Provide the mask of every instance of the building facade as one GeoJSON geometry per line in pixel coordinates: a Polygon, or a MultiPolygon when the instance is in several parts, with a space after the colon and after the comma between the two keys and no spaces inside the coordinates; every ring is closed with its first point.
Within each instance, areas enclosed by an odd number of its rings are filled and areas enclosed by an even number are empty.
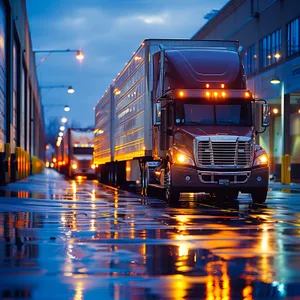
{"type": "Polygon", "coordinates": [[[271,125],[265,133],[260,136],[260,143],[269,152],[271,170],[279,175],[282,156],[286,154],[291,155],[291,175],[293,180],[300,180],[300,4],[298,0],[231,0],[223,7],[215,17],[207,22],[191,39],[224,39],[239,40],[243,48],[242,57],[248,80],[248,87],[256,98],[267,99],[271,107],[271,125]]]}
{"type": "Polygon", "coordinates": [[[43,113],[41,103],[34,56],[32,49],[31,39],[26,9],[26,0],[0,0],[0,153],[1,161],[0,166],[2,175],[6,174],[0,178],[2,184],[22,178],[29,174],[30,170],[34,172],[41,167],[45,152],[44,123],[43,113]]]}

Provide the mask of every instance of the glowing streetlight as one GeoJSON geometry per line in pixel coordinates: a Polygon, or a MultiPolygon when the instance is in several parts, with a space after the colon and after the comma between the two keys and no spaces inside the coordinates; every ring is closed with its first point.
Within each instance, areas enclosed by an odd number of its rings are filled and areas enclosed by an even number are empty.
{"type": "Polygon", "coordinates": [[[68,89],[68,93],[70,94],[72,94],[76,91],[71,87],[73,86],[69,86],[68,89]]]}
{"type": "Polygon", "coordinates": [[[279,78],[277,77],[275,77],[271,79],[270,82],[270,83],[275,84],[280,84],[281,82],[279,78]]]}
{"type": "Polygon", "coordinates": [[[64,108],[64,111],[69,112],[71,110],[69,106],[67,104],[64,108]]]}
{"type": "Polygon", "coordinates": [[[65,130],[65,126],[60,126],[60,131],[64,131],[65,130]]]}
{"type": "Polygon", "coordinates": [[[63,132],[59,132],[59,136],[62,137],[63,137],[64,133],[63,135],[63,132]]]}
{"type": "Polygon", "coordinates": [[[83,52],[80,50],[77,51],[76,59],[82,61],[84,58],[83,52]]]}
{"type": "Polygon", "coordinates": [[[63,117],[61,120],[62,123],[66,123],[67,122],[67,118],[63,117]]]}

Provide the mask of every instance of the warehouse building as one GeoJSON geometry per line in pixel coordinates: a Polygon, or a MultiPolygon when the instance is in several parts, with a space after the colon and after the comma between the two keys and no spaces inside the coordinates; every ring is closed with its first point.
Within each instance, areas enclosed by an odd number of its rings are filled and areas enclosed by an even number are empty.
{"type": "Polygon", "coordinates": [[[0,175],[0,184],[4,184],[28,176],[30,172],[35,173],[43,169],[44,147],[44,122],[39,89],[28,21],[25,0],[0,0],[0,175]]]}
{"type": "Polygon", "coordinates": [[[291,155],[291,172],[292,180],[300,180],[300,4],[298,0],[231,0],[209,21],[194,35],[191,39],[224,39],[239,40],[243,48],[242,57],[248,80],[248,87],[257,98],[267,99],[271,106],[271,126],[260,138],[261,145],[265,147],[270,156],[271,170],[279,175],[282,155],[291,155]]]}

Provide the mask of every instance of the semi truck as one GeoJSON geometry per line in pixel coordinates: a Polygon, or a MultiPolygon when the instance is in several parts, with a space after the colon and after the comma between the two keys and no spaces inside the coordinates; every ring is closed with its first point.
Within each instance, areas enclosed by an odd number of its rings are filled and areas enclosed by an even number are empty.
{"type": "Polygon", "coordinates": [[[160,189],[169,203],[175,203],[179,201],[181,193],[208,193],[219,198],[235,199],[240,192],[251,193],[253,202],[260,203],[265,202],[267,196],[269,176],[268,154],[258,143],[258,137],[269,125],[270,112],[268,103],[262,99],[255,99],[247,87],[246,75],[240,56],[242,49],[237,41],[162,39],[147,39],[142,43],[123,69],[105,92],[95,107],[95,141],[94,164],[98,165],[96,172],[99,180],[104,183],[116,186],[139,184],[144,195],[150,189],[160,189]]]}
{"type": "Polygon", "coordinates": [[[93,178],[96,176],[95,169],[96,167],[93,163],[94,139],[94,128],[68,128],[63,138],[61,145],[62,153],[62,157],[58,160],[62,162],[61,172],[67,176],[73,178],[77,176],[83,176],[93,178]]]}

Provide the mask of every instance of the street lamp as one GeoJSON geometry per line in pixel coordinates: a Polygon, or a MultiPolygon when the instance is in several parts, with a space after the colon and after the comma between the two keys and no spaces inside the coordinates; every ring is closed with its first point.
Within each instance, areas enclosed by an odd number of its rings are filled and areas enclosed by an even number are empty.
{"type": "Polygon", "coordinates": [[[282,83],[281,82],[279,78],[275,76],[275,77],[270,80],[270,83],[274,84],[274,85],[282,83]]]}
{"type": "Polygon", "coordinates": [[[65,105],[64,110],[64,111],[69,112],[71,110],[69,106],[67,105],[65,105]]]}
{"type": "Polygon", "coordinates": [[[63,117],[61,120],[62,123],[66,123],[67,122],[67,118],[63,117]]]}
{"type": "Polygon", "coordinates": [[[67,92],[70,94],[73,94],[75,91],[72,86],[68,85],[50,85],[48,86],[40,86],[40,89],[50,89],[67,88],[67,92]]]}
{"type": "Polygon", "coordinates": [[[72,94],[76,91],[71,87],[73,86],[69,86],[68,89],[68,93],[70,94],[72,94]]]}
{"type": "Polygon", "coordinates": [[[67,49],[65,50],[34,50],[33,52],[34,54],[39,53],[47,53],[47,54],[40,62],[37,66],[37,67],[47,60],[48,57],[53,53],[76,53],[76,59],[80,61],[82,61],[84,58],[83,52],[80,50],[75,50],[67,49]]]}
{"type": "Polygon", "coordinates": [[[65,130],[65,126],[60,126],[60,131],[64,131],[65,130]]]}
{"type": "Polygon", "coordinates": [[[82,60],[84,59],[84,56],[82,51],[80,50],[77,51],[76,59],[81,61],[82,60]]]}
{"type": "Polygon", "coordinates": [[[63,135],[63,132],[59,132],[59,136],[62,137],[63,137],[64,133],[63,135]]]}

